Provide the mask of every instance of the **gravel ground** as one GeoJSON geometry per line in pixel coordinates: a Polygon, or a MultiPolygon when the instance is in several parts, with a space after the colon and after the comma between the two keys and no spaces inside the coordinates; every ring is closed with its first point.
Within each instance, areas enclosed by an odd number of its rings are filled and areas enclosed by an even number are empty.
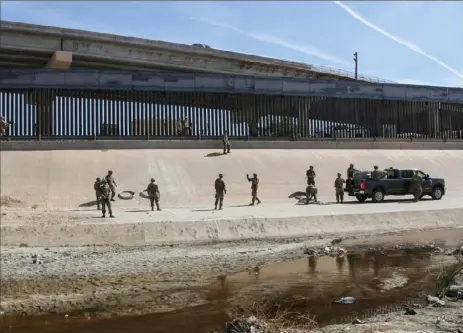
{"type": "Polygon", "coordinates": [[[312,333],[343,333],[347,332],[364,333],[439,333],[459,333],[463,332],[463,301],[458,302],[449,302],[447,306],[443,308],[420,309],[416,310],[417,315],[405,315],[404,312],[387,314],[371,318],[366,322],[362,324],[336,325],[326,327],[322,329],[316,330],[312,333]]]}

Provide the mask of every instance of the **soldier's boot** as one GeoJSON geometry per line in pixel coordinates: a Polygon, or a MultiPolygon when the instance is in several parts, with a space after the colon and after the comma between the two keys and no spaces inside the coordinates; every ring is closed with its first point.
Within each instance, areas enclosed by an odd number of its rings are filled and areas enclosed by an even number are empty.
{"type": "Polygon", "coordinates": [[[151,206],[151,211],[154,211],[154,206],[151,206]]]}
{"type": "Polygon", "coordinates": [[[257,204],[258,206],[261,202],[261,201],[258,197],[257,199],[257,204]]]}
{"type": "Polygon", "coordinates": [[[104,211],[103,210],[101,218],[105,218],[106,216],[106,212],[104,211]]]}
{"type": "Polygon", "coordinates": [[[161,211],[161,209],[158,203],[156,203],[157,211],[161,211]]]}
{"type": "Polygon", "coordinates": [[[220,203],[219,208],[220,211],[221,209],[222,211],[223,207],[222,205],[224,204],[220,203]]]}

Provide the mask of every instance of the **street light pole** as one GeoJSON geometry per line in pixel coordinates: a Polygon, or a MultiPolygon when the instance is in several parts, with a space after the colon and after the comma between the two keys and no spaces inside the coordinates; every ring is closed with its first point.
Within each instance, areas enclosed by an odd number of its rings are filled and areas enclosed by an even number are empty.
{"type": "Polygon", "coordinates": [[[354,57],[353,59],[355,63],[355,80],[357,80],[358,76],[358,53],[356,52],[354,53],[354,57]]]}

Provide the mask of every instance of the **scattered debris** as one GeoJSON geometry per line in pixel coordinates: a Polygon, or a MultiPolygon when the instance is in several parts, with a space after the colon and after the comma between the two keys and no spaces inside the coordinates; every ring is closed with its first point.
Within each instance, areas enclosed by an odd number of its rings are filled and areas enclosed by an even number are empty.
{"type": "Polygon", "coordinates": [[[331,247],[327,246],[323,248],[305,248],[304,250],[304,254],[306,254],[310,256],[321,256],[328,255],[332,257],[342,256],[346,254],[347,252],[346,250],[340,247],[331,247]]]}
{"type": "Polygon", "coordinates": [[[338,300],[332,302],[335,304],[354,304],[356,300],[355,299],[354,297],[343,297],[338,300]]]}
{"type": "Polygon", "coordinates": [[[331,242],[332,245],[338,244],[342,242],[344,240],[341,238],[335,238],[337,239],[333,239],[331,242]]]}
{"type": "Polygon", "coordinates": [[[449,297],[460,299],[463,299],[463,285],[451,285],[448,289],[446,295],[449,297]]]}
{"type": "Polygon", "coordinates": [[[17,199],[15,199],[9,196],[0,196],[0,206],[3,207],[7,207],[11,208],[18,207],[22,207],[26,206],[26,203],[24,201],[17,199]]]}
{"type": "Polygon", "coordinates": [[[434,307],[444,306],[446,305],[445,301],[440,299],[437,297],[435,297],[428,295],[426,301],[427,299],[428,304],[434,307]]]}
{"type": "Polygon", "coordinates": [[[406,308],[405,313],[403,314],[408,315],[415,315],[418,313],[412,308],[406,308]]]}

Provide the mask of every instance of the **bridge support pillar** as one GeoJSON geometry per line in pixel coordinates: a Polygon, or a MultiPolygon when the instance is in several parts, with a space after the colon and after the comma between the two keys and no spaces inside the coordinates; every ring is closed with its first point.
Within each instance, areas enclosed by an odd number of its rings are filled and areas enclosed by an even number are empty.
{"type": "Polygon", "coordinates": [[[46,66],[46,68],[57,69],[68,69],[71,67],[72,61],[72,52],[62,51],[55,51],[53,55],[48,62],[46,66]]]}

